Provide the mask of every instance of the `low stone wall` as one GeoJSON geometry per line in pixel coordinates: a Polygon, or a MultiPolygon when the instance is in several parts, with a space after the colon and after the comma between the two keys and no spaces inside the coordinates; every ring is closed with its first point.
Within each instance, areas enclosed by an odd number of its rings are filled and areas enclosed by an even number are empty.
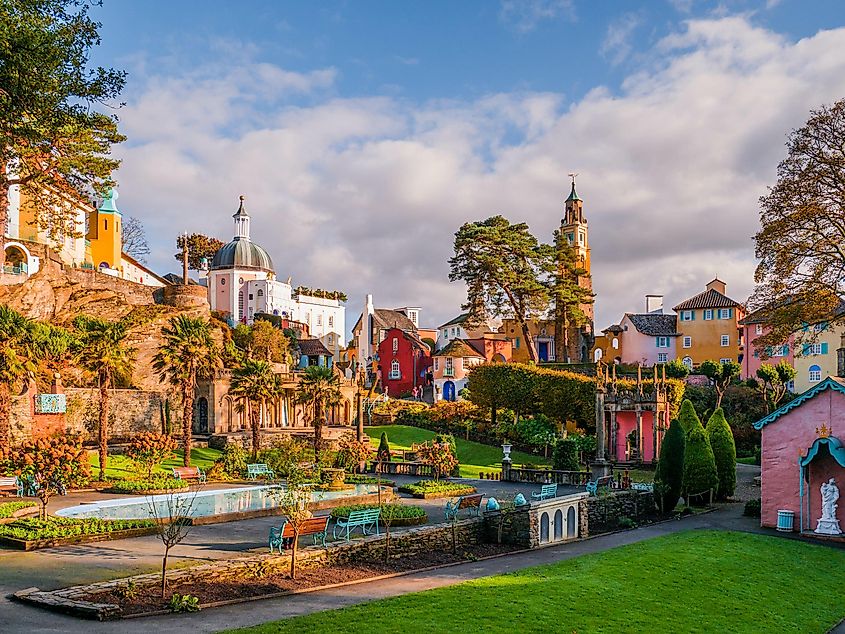
{"type": "Polygon", "coordinates": [[[586,507],[587,495],[582,493],[535,502],[519,507],[496,511],[484,512],[484,538],[486,542],[511,544],[527,548],[535,548],[577,539],[588,534],[586,507]]]}
{"type": "Polygon", "coordinates": [[[154,296],[155,288],[108,275],[95,270],[75,268],[68,266],[64,266],[64,273],[70,280],[79,284],[83,288],[93,290],[109,290],[119,293],[127,303],[134,305],[149,305],[155,303],[154,296]]]}
{"type": "Polygon", "coordinates": [[[653,493],[630,490],[624,490],[588,498],[586,502],[586,509],[588,533],[593,534],[618,530],[620,518],[626,517],[636,522],[654,516],[656,512],[653,493]]]}
{"type": "Polygon", "coordinates": [[[174,284],[157,289],[154,295],[157,303],[161,303],[167,305],[181,308],[200,307],[208,308],[208,290],[206,287],[197,285],[181,285],[174,284]]]}

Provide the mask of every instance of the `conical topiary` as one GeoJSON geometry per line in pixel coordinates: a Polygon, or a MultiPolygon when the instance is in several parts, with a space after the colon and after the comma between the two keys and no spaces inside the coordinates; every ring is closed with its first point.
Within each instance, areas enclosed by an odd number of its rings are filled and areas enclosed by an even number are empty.
{"type": "Polygon", "coordinates": [[[717,408],[709,420],[706,429],[715,461],[719,483],[718,494],[719,499],[725,499],[734,495],[736,484],[736,448],[732,431],[724,415],[722,408],[717,408]]]}
{"type": "Polygon", "coordinates": [[[379,446],[377,450],[377,460],[381,462],[390,462],[391,458],[390,449],[388,439],[386,432],[382,432],[380,438],[379,446]]]}
{"type": "Polygon", "coordinates": [[[713,452],[706,432],[699,422],[698,426],[694,427],[687,436],[686,441],[684,460],[683,491],[688,504],[691,498],[700,503],[707,502],[711,491],[718,492],[719,481],[713,452]]]}
{"type": "Polygon", "coordinates": [[[701,422],[690,399],[685,399],[681,406],[678,418],[681,427],[686,435],[689,435],[693,428],[702,426],[701,422]]]}
{"type": "Polygon", "coordinates": [[[678,420],[673,418],[661,444],[658,464],[655,474],[654,482],[655,500],[661,512],[671,512],[677,504],[682,491],[686,440],[684,432],[678,420]]]}

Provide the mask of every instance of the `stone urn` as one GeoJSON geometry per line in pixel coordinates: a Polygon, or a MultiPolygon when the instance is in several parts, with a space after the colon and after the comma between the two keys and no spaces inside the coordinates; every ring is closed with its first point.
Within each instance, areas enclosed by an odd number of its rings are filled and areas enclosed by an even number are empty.
{"type": "Polygon", "coordinates": [[[347,485],[344,483],[346,474],[344,468],[323,468],[321,472],[321,480],[327,490],[343,490],[351,487],[351,485],[347,485]]]}

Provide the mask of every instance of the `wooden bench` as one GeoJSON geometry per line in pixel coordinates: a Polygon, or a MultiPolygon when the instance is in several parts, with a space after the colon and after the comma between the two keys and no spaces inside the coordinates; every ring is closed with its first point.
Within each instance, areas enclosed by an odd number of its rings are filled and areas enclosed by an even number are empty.
{"type": "Polygon", "coordinates": [[[0,477],[0,492],[7,492],[16,494],[19,497],[23,497],[24,493],[24,489],[23,482],[18,478],[14,476],[9,477],[0,477]]]}
{"type": "Polygon", "coordinates": [[[199,467],[193,466],[191,467],[173,467],[172,470],[174,478],[186,481],[195,480],[203,484],[206,480],[206,475],[199,467]]]}
{"type": "MultiPolygon", "coordinates": [[[[308,518],[300,527],[298,537],[312,535],[314,545],[326,545],[327,532],[330,516],[308,518]]],[[[287,545],[286,542],[293,539],[294,535],[293,525],[287,520],[279,527],[270,527],[268,543],[271,554],[274,548],[278,549],[279,555],[287,545]]]]}
{"type": "Polygon", "coordinates": [[[340,529],[341,536],[345,536],[347,542],[350,540],[350,534],[355,528],[361,528],[363,535],[368,535],[370,530],[375,529],[375,534],[379,535],[379,528],[378,524],[380,515],[380,508],[371,509],[355,510],[351,511],[347,519],[338,518],[333,529],[333,538],[338,539],[338,529],[340,529]]]}
{"type": "Polygon", "coordinates": [[[532,499],[543,500],[557,497],[557,490],[558,486],[555,482],[554,484],[545,484],[541,486],[541,490],[538,492],[531,492],[532,499]]]}
{"type": "Polygon", "coordinates": [[[270,479],[275,479],[275,472],[265,463],[255,463],[247,465],[247,476],[249,480],[254,480],[261,476],[269,476],[270,479]]]}
{"type": "Polygon", "coordinates": [[[610,489],[613,483],[613,476],[609,475],[601,477],[594,481],[589,481],[586,485],[586,490],[590,495],[595,496],[597,493],[599,488],[603,488],[610,489]]]}
{"type": "Polygon", "coordinates": [[[469,514],[479,516],[483,494],[472,494],[459,497],[455,500],[447,501],[445,509],[445,516],[446,520],[451,520],[456,519],[460,510],[465,509],[469,509],[469,514]]]}

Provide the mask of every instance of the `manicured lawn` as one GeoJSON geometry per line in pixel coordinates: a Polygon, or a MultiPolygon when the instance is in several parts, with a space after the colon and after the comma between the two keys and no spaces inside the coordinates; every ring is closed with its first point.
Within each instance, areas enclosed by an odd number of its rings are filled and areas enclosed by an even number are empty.
{"type": "Polygon", "coordinates": [[[421,632],[717,632],[824,632],[845,615],[840,589],[845,586],[845,552],[816,545],[753,534],[710,531],[687,531],[571,560],[453,586],[280,621],[238,631],[254,633],[325,633],[374,631],[392,633],[421,632]]]}
{"type": "MultiPolygon", "coordinates": [[[[106,477],[116,479],[129,479],[140,476],[130,460],[121,455],[109,455],[107,460],[106,477]]],[[[193,448],[191,452],[191,464],[205,470],[209,469],[221,454],[219,450],[207,448],[193,448]]],[[[170,473],[171,467],[182,466],[183,460],[183,451],[177,449],[175,458],[165,461],[157,472],[170,473]]],[[[90,456],[92,476],[96,477],[99,473],[99,456],[93,452],[90,456]]]]}
{"type": "MultiPolygon", "coordinates": [[[[461,476],[477,478],[480,472],[500,471],[501,467],[502,449],[465,440],[456,436],[456,442],[461,476]]],[[[436,434],[431,431],[409,426],[397,425],[365,427],[365,431],[369,436],[374,447],[378,446],[382,432],[386,432],[391,449],[410,449],[412,444],[432,440],[436,434]]],[[[549,464],[542,458],[519,452],[512,452],[511,456],[514,463],[549,464]]]]}
{"type": "Polygon", "coordinates": [[[756,458],[752,456],[753,457],[745,457],[737,458],[737,463],[748,465],[756,465],[756,458]]]}

